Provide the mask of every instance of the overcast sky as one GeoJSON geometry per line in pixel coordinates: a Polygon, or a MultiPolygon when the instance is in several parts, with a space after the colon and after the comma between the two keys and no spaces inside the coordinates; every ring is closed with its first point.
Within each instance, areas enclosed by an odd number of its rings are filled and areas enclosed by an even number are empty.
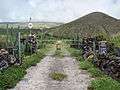
{"type": "Polygon", "coordinates": [[[99,11],[99,12],[103,12],[119,19],[120,17],[120,0],[0,0],[0,22],[5,21],[3,22],[12,21],[28,21],[29,17],[32,17],[32,21],[43,21],[60,22],[69,22],[80,17],[89,13],[99,11]]]}

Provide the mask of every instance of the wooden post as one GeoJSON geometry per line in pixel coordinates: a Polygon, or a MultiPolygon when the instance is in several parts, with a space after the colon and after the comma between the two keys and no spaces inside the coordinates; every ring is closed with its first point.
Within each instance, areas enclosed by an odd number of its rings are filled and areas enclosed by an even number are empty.
{"type": "Polygon", "coordinates": [[[96,52],[95,49],[96,51],[95,39],[93,41],[93,50],[94,54],[96,52]]]}
{"type": "Polygon", "coordinates": [[[20,31],[18,34],[18,57],[19,61],[18,61],[20,64],[21,60],[21,42],[20,41],[21,35],[20,31]]]}
{"type": "Polygon", "coordinates": [[[7,48],[9,40],[7,39],[9,38],[8,35],[9,35],[8,30],[8,25],[9,27],[8,23],[6,29],[7,27],[7,35],[6,46],[7,48]]]}
{"type": "Polygon", "coordinates": [[[42,48],[44,47],[43,40],[43,30],[42,28],[41,36],[41,40],[42,48]]]}
{"type": "Polygon", "coordinates": [[[94,60],[95,62],[97,58],[96,55],[96,49],[95,38],[93,38],[93,52],[94,56],[94,60]]]}

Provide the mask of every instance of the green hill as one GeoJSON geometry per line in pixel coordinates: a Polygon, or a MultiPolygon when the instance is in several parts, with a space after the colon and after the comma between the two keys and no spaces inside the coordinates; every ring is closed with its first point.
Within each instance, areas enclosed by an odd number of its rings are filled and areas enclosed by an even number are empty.
{"type": "Polygon", "coordinates": [[[81,36],[96,35],[100,34],[113,35],[118,33],[119,31],[120,33],[120,22],[119,20],[108,15],[100,12],[95,12],[91,13],[76,20],[69,23],[64,24],[50,29],[49,30],[48,32],[53,35],[57,36],[66,37],[73,37],[77,35],[81,36]]]}

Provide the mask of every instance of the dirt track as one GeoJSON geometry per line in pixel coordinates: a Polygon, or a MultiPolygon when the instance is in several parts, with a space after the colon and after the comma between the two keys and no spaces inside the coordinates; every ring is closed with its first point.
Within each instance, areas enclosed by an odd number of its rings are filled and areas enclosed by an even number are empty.
{"type": "Polygon", "coordinates": [[[71,57],[70,56],[69,52],[65,50],[64,49],[65,53],[64,54],[65,56],[61,58],[57,57],[54,56],[53,53],[54,55],[54,50],[50,52],[43,58],[45,59],[42,59],[40,63],[37,64],[37,66],[29,68],[27,71],[27,73],[23,79],[24,80],[22,80],[18,83],[14,89],[10,89],[13,90],[87,90],[88,85],[89,86],[91,78],[89,76],[86,72],[86,71],[81,70],[79,69],[79,65],[77,61],[71,57]],[[61,72],[67,75],[67,79],[66,77],[63,81],[58,81],[52,80],[49,76],[50,73],[55,71],[60,72],[61,72]]]}

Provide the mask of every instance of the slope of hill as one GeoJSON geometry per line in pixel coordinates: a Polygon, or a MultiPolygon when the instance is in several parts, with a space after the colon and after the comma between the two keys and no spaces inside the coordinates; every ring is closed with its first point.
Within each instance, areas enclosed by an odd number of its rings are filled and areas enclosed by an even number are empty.
{"type": "Polygon", "coordinates": [[[112,35],[117,33],[120,32],[120,22],[119,20],[108,15],[100,12],[94,12],[92,13],[91,13],[76,20],[72,22],[65,24],[52,28],[48,31],[49,33],[55,35],[55,36],[68,37],[75,37],[77,35],[81,36],[92,35],[92,36],[95,35],[101,34],[112,35]]]}

